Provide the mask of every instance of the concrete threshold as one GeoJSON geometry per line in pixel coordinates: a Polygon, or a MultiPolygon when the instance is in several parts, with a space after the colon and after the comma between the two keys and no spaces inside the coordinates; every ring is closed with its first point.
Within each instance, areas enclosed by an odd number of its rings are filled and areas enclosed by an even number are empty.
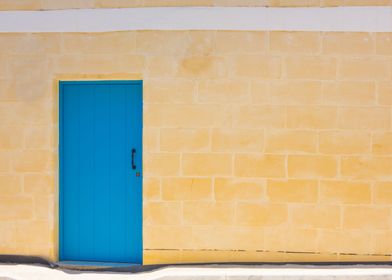
{"type": "Polygon", "coordinates": [[[59,262],[55,263],[57,264],[59,268],[63,269],[78,270],[92,270],[103,269],[112,268],[129,267],[136,264],[125,263],[101,262],[80,261],[63,261],[59,262]]]}
{"type": "Polygon", "coordinates": [[[72,279],[79,280],[115,280],[119,279],[124,280],[145,280],[149,279],[160,280],[239,280],[243,279],[254,280],[314,280],[322,279],[345,280],[392,279],[392,268],[388,267],[370,266],[330,266],[326,267],[312,266],[297,267],[287,266],[271,267],[249,266],[243,267],[239,266],[233,267],[226,266],[222,268],[218,266],[211,267],[207,266],[197,266],[171,267],[163,268],[153,271],[134,274],[130,273],[100,272],[77,271],[64,269],[54,269],[38,265],[6,264],[0,264],[0,280],[54,280],[72,279]]]}

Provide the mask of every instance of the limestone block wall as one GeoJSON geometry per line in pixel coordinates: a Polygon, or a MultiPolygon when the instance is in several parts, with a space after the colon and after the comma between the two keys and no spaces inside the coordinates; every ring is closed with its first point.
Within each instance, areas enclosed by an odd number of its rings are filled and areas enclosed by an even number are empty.
{"type": "Polygon", "coordinates": [[[144,83],[144,219],[144,263],[208,261],[325,261],[392,260],[392,33],[283,32],[207,31],[135,31],[90,34],[0,34],[0,253],[33,254],[56,259],[58,251],[58,152],[58,81],[86,79],[143,79],[144,83]]]}
{"type": "Polygon", "coordinates": [[[118,8],[141,7],[168,7],[189,6],[218,7],[230,6],[261,7],[319,7],[354,6],[387,6],[392,5],[392,0],[16,0],[0,0],[0,10],[46,10],[61,9],[84,8],[118,8]]]}

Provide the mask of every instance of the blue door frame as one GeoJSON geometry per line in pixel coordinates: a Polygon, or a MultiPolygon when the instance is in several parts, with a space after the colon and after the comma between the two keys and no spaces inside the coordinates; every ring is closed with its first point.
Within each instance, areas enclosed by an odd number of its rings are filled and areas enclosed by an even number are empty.
{"type": "Polygon", "coordinates": [[[80,261],[142,263],[143,250],[142,231],[142,93],[142,81],[59,81],[59,88],[59,257],[61,261],[80,261]]]}

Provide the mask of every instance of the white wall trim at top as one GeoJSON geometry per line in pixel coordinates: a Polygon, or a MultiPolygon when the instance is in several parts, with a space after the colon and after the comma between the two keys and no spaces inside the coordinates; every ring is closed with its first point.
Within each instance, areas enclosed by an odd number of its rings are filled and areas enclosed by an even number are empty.
{"type": "Polygon", "coordinates": [[[342,7],[320,8],[278,8],[256,7],[175,7],[147,8],[97,9],[83,9],[40,11],[0,11],[0,32],[99,32],[137,30],[255,30],[264,31],[268,30],[303,31],[335,31],[358,32],[392,32],[392,7],[383,6],[381,7],[342,7]]]}

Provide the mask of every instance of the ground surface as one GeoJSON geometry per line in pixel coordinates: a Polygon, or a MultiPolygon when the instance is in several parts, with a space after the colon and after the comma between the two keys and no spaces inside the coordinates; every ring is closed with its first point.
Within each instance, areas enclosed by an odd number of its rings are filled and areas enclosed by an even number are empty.
{"type": "Polygon", "coordinates": [[[339,268],[327,267],[285,268],[266,268],[244,267],[222,268],[200,267],[171,267],[160,269],[155,271],[135,274],[127,273],[114,273],[102,272],[100,273],[90,272],[65,271],[47,268],[42,266],[26,265],[14,265],[2,264],[0,267],[0,280],[7,280],[11,279],[20,280],[25,279],[34,280],[36,279],[43,280],[81,279],[86,280],[92,279],[97,280],[103,279],[107,280],[124,279],[135,279],[139,280],[146,279],[157,279],[168,280],[172,279],[191,280],[201,279],[206,280],[231,280],[250,279],[254,280],[259,279],[275,279],[288,279],[292,280],[297,279],[305,279],[309,280],[322,279],[358,279],[362,280],[369,279],[392,279],[392,268],[384,267],[349,267],[339,268]]]}

